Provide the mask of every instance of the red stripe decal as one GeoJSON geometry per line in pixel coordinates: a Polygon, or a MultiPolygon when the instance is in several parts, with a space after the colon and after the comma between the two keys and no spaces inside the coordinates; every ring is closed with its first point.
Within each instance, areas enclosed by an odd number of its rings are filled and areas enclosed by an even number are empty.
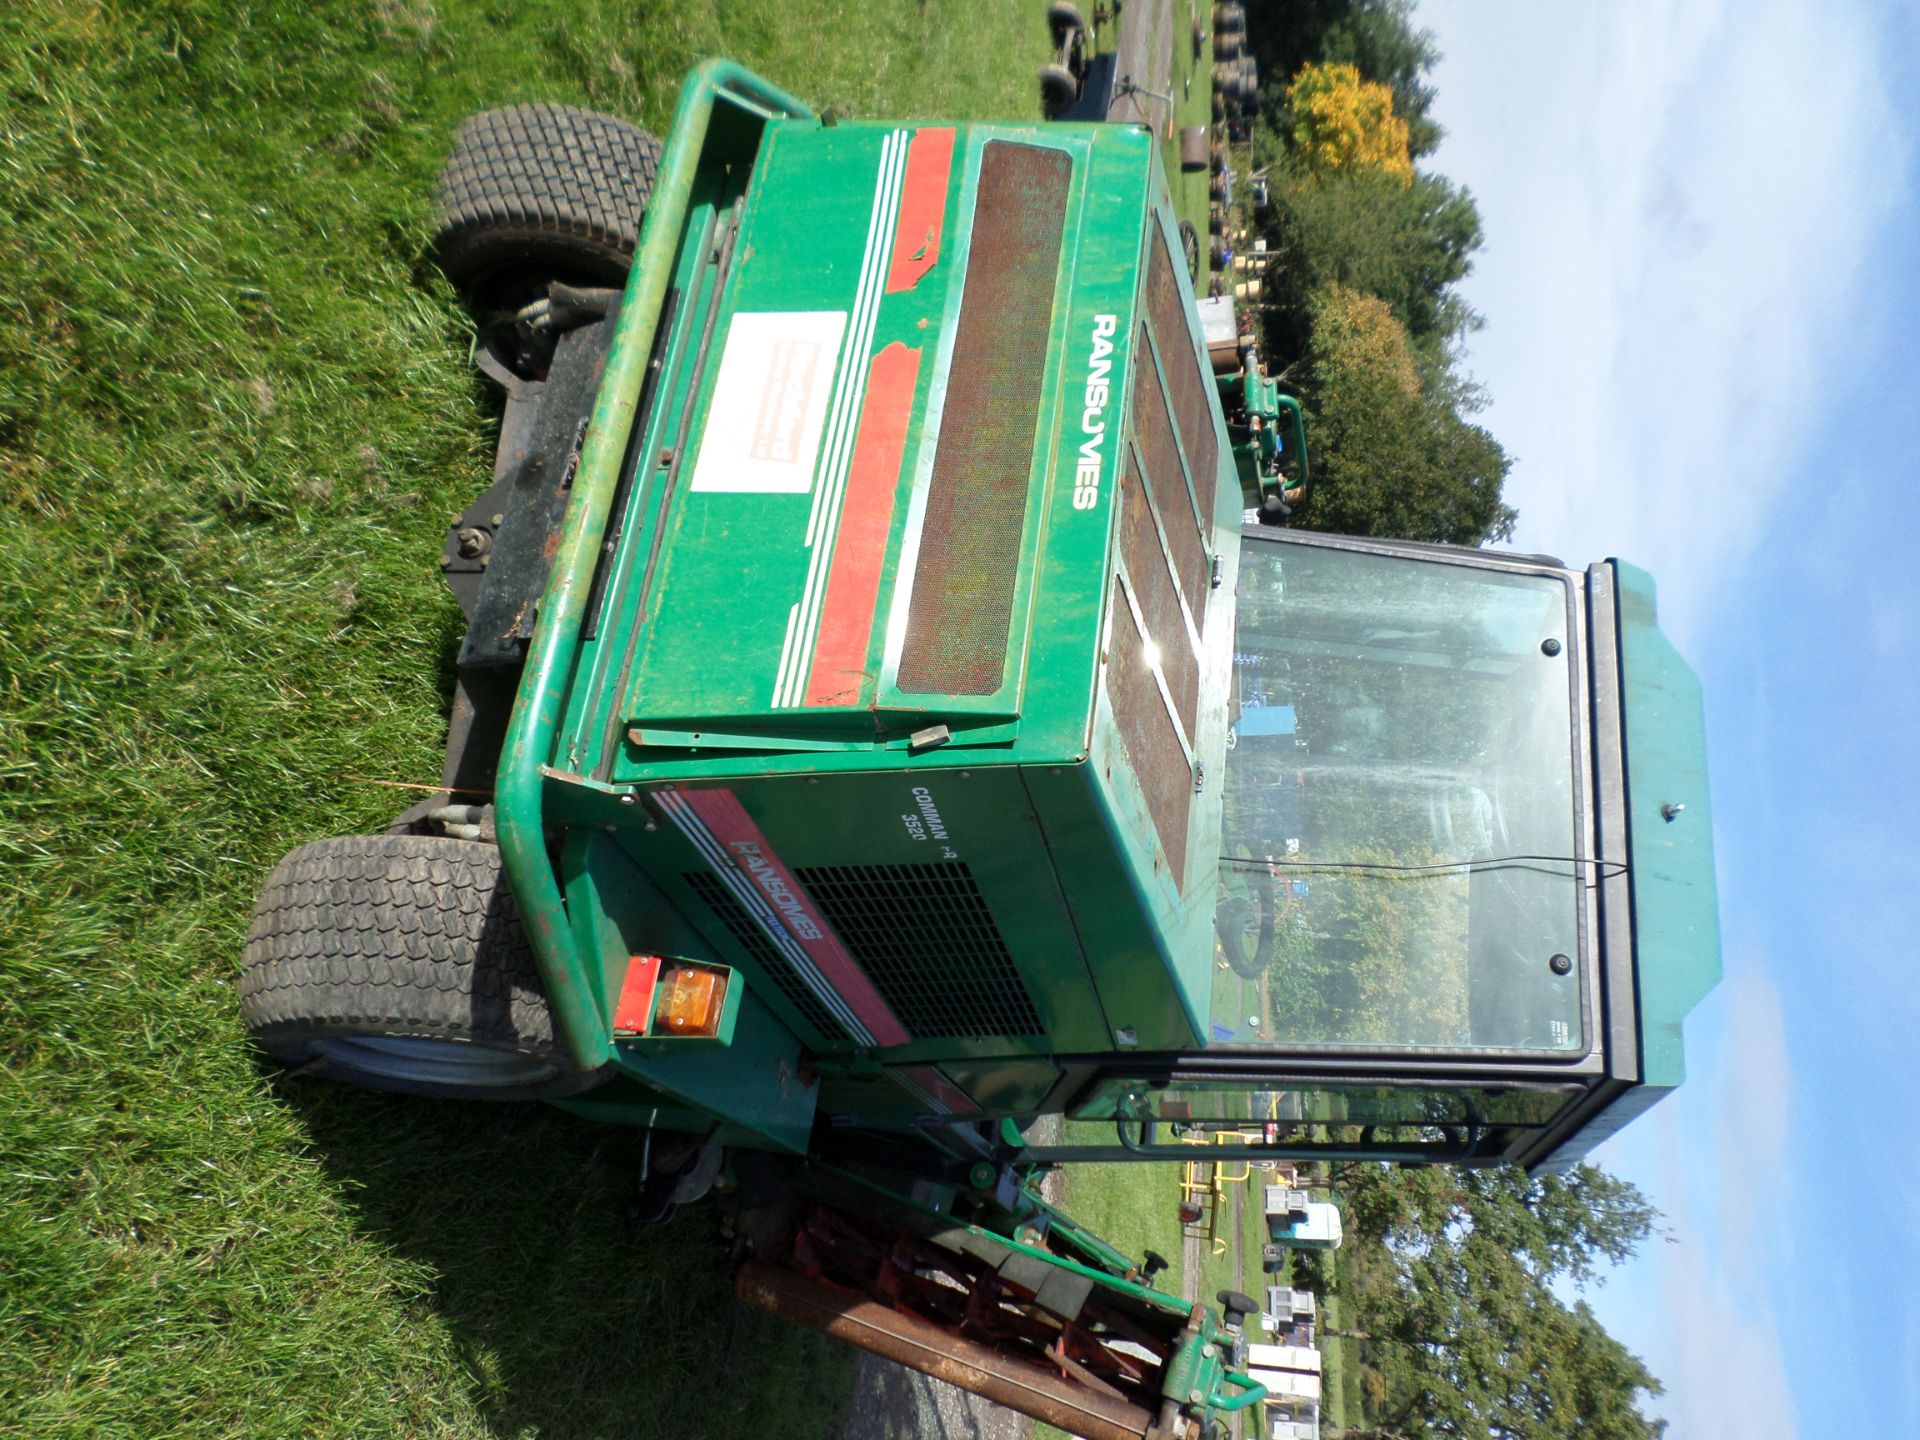
{"type": "Polygon", "coordinates": [[[910,289],[937,263],[948,191],[955,134],[954,128],[918,129],[910,143],[886,289],[888,294],[910,289]]]}
{"type": "Polygon", "coordinates": [[[781,862],[735,795],[724,789],[698,789],[679,792],[732,859],[736,867],[756,886],[783,926],[881,1046],[904,1044],[912,1038],[843,946],[789,870],[781,862]]]}
{"type": "Polygon", "coordinates": [[[856,437],[804,699],[805,706],[857,705],[870,678],[867,668],[870,638],[922,352],[894,341],[873,357],[856,437]]]}

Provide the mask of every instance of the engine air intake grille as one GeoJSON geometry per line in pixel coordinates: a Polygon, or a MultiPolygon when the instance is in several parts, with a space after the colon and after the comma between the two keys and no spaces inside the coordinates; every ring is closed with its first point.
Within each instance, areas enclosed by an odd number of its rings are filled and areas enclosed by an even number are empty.
{"type": "Polygon", "coordinates": [[[1127,601],[1116,586],[1113,607],[1107,686],[1115,720],[1169,865],[1174,886],[1183,890],[1189,816],[1193,793],[1193,774],[1169,711],[1147,661],[1146,647],[1127,601]]]}
{"type": "Polygon", "coordinates": [[[1006,665],[1014,593],[1019,567],[1072,161],[1065,151],[994,141],[984,147],[964,288],[937,451],[930,480],[896,685],[900,693],[979,696],[999,691],[1006,665]]]}
{"type": "Polygon", "coordinates": [[[708,871],[689,871],[682,877],[809,1026],[828,1042],[847,1038],[845,1029],[834,1018],[785,957],[780,954],[754,920],[720,880],[708,871]]]}
{"type": "Polygon", "coordinates": [[[1044,1033],[1041,1021],[986,904],[965,863],[800,868],[794,874],[895,1014],[916,1038],[1026,1036],[1044,1033]]]}

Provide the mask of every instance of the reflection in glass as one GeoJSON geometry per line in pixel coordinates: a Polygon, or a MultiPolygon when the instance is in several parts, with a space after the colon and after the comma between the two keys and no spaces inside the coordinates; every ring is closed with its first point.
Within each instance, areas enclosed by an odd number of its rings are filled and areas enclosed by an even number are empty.
{"type": "Polygon", "coordinates": [[[1243,547],[1235,662],[1235,705],[1226,770],[1213,1043],[1580,1050],[1580,973],[1555,974],[1553,956],[1577,954],[1578,887],[1567,590],[1561,579],[1309,546],[1254,542],[1243,547]]]}
{"type": "Polygon", "coordinates": [[[1578,1087],[1449,1088],[1445,1090],[1413,1086],[1320,1086],[1310,1089],[1278,1088],[1273,1081],[1185,1077],[1164,1085],[1149,1085],[1133,1078],[1111,1077],[1101,1081],[1073,1111],[1075,1120],[1152,1120],[1180,1125],[1256,1130],[1271,1124],[1344,1126],[1543,1125],[1552,1120],[1578,1092],[1578,1087]]]}

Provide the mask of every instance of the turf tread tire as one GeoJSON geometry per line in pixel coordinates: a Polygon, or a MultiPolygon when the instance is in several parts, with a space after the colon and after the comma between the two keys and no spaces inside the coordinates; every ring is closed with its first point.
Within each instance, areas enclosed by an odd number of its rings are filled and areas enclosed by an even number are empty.
{"type": "Polygon", "coordinates": [[[440,173],[437,196],[440,223],[432,249],[443,271],[459,290],[475,298],[503,273],[526,268],[558,269],[555,277],[578,283],[617,284],[624,278],[637,244],[642,216],[657,173],[662,148],[657,138],[617,117],[568,106],[527,104],[486,111],[467,118],[455,131],[453,147],[440,173]]]}
{"type": "Polygon", "coordinates": [[[313,1064],[337,1078],[374,1088],[519,1099],[574,1093],[599,1081],[600,1073],[576,1070],[559,1044],[550,1006],[495,845],[436,836],[380,835],[339,837],[305,844],[286,856],[268,878],[255,904],[238,984],[243,1019],[256,1044],[291,1065],[313,1064]],[[537,1083],[480,1090],[395,1082],[344,1071],[320,1056],[315,1040],[372,1036],[459,1041],[548,1060],[559,1073],[537,1083]]]}

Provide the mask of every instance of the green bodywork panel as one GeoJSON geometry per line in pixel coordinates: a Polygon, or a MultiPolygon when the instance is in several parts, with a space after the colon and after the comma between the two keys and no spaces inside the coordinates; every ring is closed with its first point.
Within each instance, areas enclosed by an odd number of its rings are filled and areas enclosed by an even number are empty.
{"type": "MultiPolygon", "coordinates": [[[[1115,614],[1147,586],[1118,552],[1120,469],[1143,464],[1130,419],[1136,379],[1158,391],[1190,451],[1212,430],[1212,469],[1181,468],[1152,498],[1157,535],[1183,529],[1203,569],[1234,573],[1242,499],[1218,407],[1177,412],[1175,366],[1201,371],[1198,321],[1184,283],[1178,327],[1144,325],[1150,256],[1179,253],[1152,138],[1128,126],[924,127],[772,120],[747,167],[696,174],[655,347],[658,395],[628,452],[629,479],[610,516],[599,604],[582,634],[544,782],[546,817],[592,831],[561,853],[570,929],[604,1018],[632,953],[662,953],[735,966],[768,1016],[823,1060],[823,1096],[870,1123],[906,1125],[925,1110],[924,1085],[888,1085],[865,1056],[896,1066],[948,1062],[949,1110],[977,1111],[966,1086],[1038,1105],[1049,1053],[1196,1047],[1204,1031],[1232,614],[1231,587],[1188,586],[1196,696],[1161,753],[1194,770],[1191,800],[1159,804],[1185,831],[1162,837],[1147,797],[1152,762],[1119,719],[1108,679],[1115,614]],[[985,210],[975,213],[983,166],[996,146],[1065,172],[1062,209],[1032,222],[1061,240],[1035,378],[1033,434],[1012,436],[1025,487],[1004,502],[1021,515],[1000,676],[960,694],[904,693],[899,668],[941,444],[980,443],[945,434],[962,313],[985,210]],[[928,874],[958,869],[1003,954],[999,976],[962,995],[913,996],[917,982],[898,972],[876,976],[905,1031],[863,1033],[792,975],[809,937],[751,922],[796,890],[791,873],[928,874]],[[833,549],[836,493],[841,527],[867,522],[877,505],[868,594],[856,594],[862,649],[825,698],[810,684],[793,638],[810,605],[831,619],[841,567],[870,553],[833,549]],[[917,272],[898,285],[874,250],[923,143],[951,154],[942,210],[920,233],[917,272]],[[896,452],[860,468],[886,365],[903,425],[896,452]],[[786,871],[766,893],[743,889],[742,844],[786,871]],[[995,985],[1025,992],[1028,1022],[1009,1026],[990,1003],[995,985]],[[945,725],[944,743],[923,749],[912,736],[945,725]],[[1025,1063],[1010,1080],[995,1078],[992,1060],[1025,1063]],[[869,366],[864,396],[841,382],[869,366]]],[[[613,1059],[675,1104],[695,1098],[668,1084],[667,1061],[628,1044],[613,1059]]]]}
{"type": "Polygon", "coordinates": [[[1629,801],[1628,820],[1643,1084],[1653,1097],[1680,1084],[1684,1077],[1682,1021],[1721,978],[1721,955],[1702,695],[1698,678],[1658,627],[1653,577],[1629,564],[1613,561],[1617,585],[1622,684],[1622,728],[1629,801]],[[1668,818],[1662,807],[1681,807],[1668,818]]]}

